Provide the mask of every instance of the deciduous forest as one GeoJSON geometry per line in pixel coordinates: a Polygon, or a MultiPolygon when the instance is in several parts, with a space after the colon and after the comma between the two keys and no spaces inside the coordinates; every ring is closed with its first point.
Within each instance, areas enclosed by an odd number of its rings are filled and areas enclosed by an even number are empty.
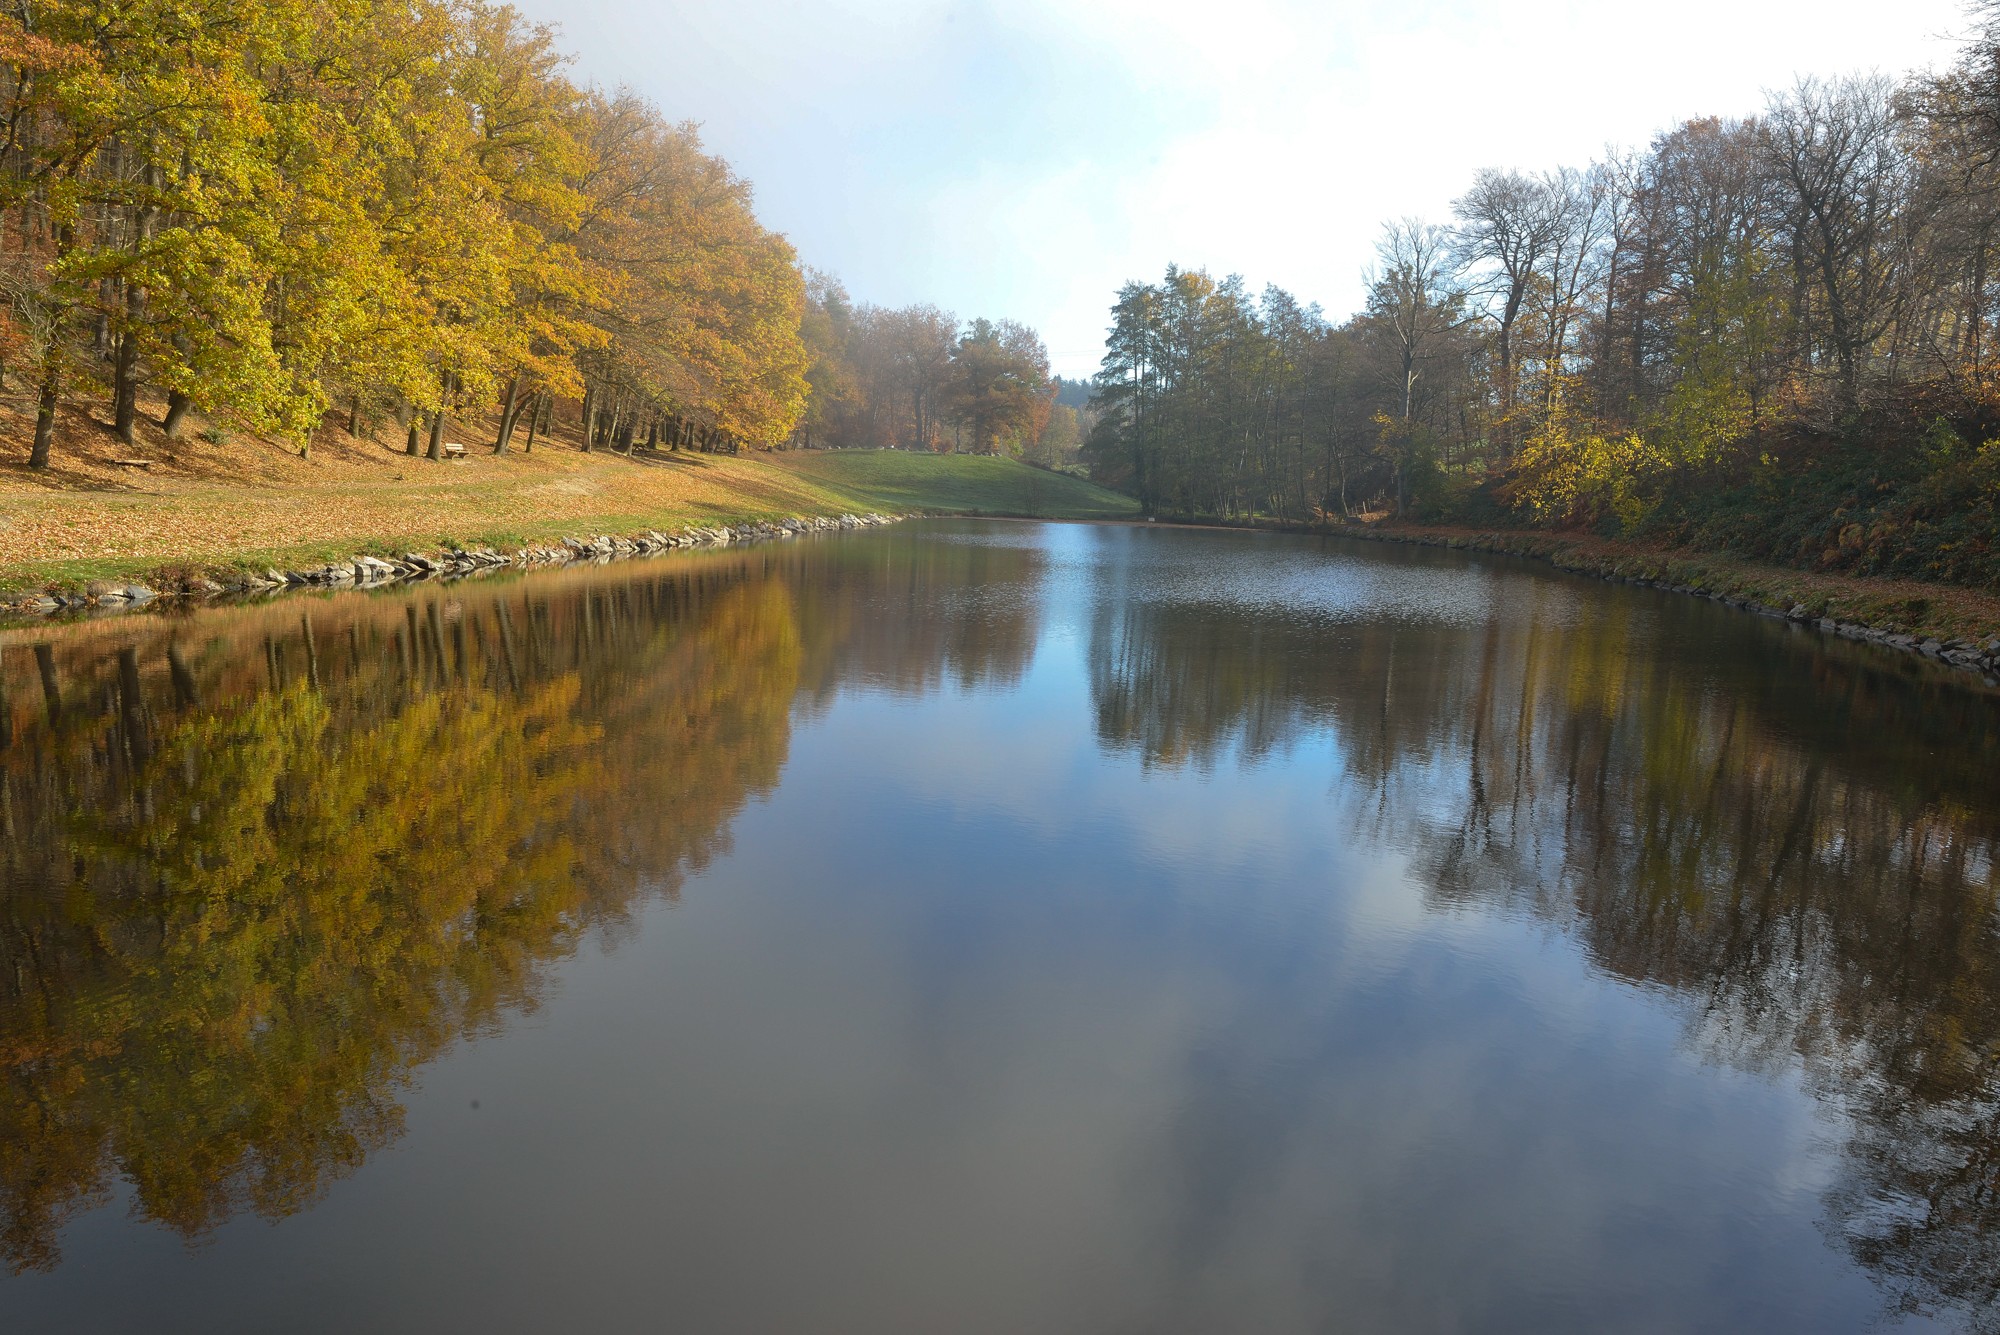
{"type": "Polygon", "coordinates": [[[754,220],[747,186],[702,148],[692,126],[668,124],[645,102],[572,84],[550,33],[504,7],[416,0],[211,0],[174,4],[63,1],[20,7],[0,20],[0,200],[6,373],[32,380],[38,408],[32,463],[47,465],[58,408],[72,395],[108,394],[113,427],[130,441],[144,396],[158,396],[168,439],[196,409],[305,445],[328,414],[343,414],[349,430],[390,415],[407,427],[407,449],[437,457],[446,413],[494,404],[501,419],[494,448],[530,447],[556,396],[580,399],[590,442],[629,441],[635,432],[757,439],[783,436],[801,411],[806,357],[798,332],[802,287],[790,246],[754,220]]]}
{"type": "Polygon", "coordinates": [[[172,440],[196,412],[306,447],[329,421],[356,433],[394,421],[408,453],[440,458],[449,416],[494,420],[493,450],[532,449],[560,403],[580,427],[584,449],[809,442],[976,449],[1039,439],[1053,408],[1040,338],[1013,322],[959,322],[929,306],[897,311],[852,306],[834,281],[804,275],[788,242],[756,221],[748,185],[704,148],[693,125],[671,123],[642,99],[573,83],[552,33],[505,6],[430,0],[200,0],[190,4],[56,0],[0,16],[0,367],[36,395],[32,467],[48,465],[60,408],[83,395],[106,399],[109,424],[129,445],[149,403],[172,440]]]}
{"type": "Polygon", "coordinates": [[[986,454],[1001,448],[1053,464],[1072,461],[1080,443],[1075,408],[1059,403],[1061,387],[1051,376],[1046,349],[1036,331],[1014,321],[978,319],[963,327],[957,317],[928,304],[896,309],[854,304],[837,280],[811,275],[805,329],[813,360],[808,375],[812,390],[799,436],[804,444],[837,447],[925,449],[951,448],[986,454]]]}
{"type": "Polygon", "coordinates": [[[235,424],[304,452],[329,428],[438,460],[455,417],[500,453],[544,443],[557,417],[581,449],[859,447],[1006,453],[1090,472],[1163,516],[1301,521],[1384,514],[1463,524],[1531,524],[1655,538],[1828,570],[1907,575],[1986,587],[2000,581],[1994,330],[2000,321],[2000,0],[1974,0],[1977,36],[1945,71],[1801,79],[1752,116],[1699,118],[1577,168],[1480,171],[1442,219],[1399,218],[1383,226],[1361,311],[1341,321],[1288,292],[1178,267],[1117,294],[1102,366],[1086,397],[1053,376],[1041,337],[1021,322],[858,302],[756,219],[748,183],[645,100],[572,80],[554,34],[507,7],[454,0],[53,0],[0,18],[0,375],[34,404],[29,466],[48,467],[62,414],[87,401],[128,445],[151,416],[164,439],[235,424]]]}
{"type": "Polygon", "coordinates": [[[1350,515],[1365,509],[1464,523],[1518,522],[1660,536],[1816,568],[1904,574],[1988,586],[2000,580],[1994,535],[2000,486],[1994,339],[2000,219],[2000,4],[1978,0],[1980,34],[1953,68],[1896,82],[1875,75],[1798,80],[1752,117],[1694,119],[1661,133],[1644,149],[1545,172],[1486,169],[1465,185],[1447,220],[1397,219],[1383,226],[1362,312],[1337,323],[1287,292],[1178,268],[1121,290],[1096,390],[1102,415],[1086,450],[1096,477],[1134,491],[1153,512],[1217,517],[1350,515]]]}

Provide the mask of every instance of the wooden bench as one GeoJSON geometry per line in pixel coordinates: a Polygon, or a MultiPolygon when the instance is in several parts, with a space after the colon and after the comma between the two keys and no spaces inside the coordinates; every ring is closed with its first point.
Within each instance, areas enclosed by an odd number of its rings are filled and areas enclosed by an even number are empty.
{"type": "Polygon", "coordinates": [[[444,443],[442,447],[442,453],[445,459],[463,460],[466,456],[466,450],[464,444],[454,443],[444,443]]]}

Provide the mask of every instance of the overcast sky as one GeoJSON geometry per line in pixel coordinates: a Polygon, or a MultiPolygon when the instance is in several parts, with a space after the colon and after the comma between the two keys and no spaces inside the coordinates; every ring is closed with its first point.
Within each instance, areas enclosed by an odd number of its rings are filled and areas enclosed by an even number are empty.
{"type": "Polygon", "coordinates": [[[1476,168],[1581,165],[1609,144],[1633,145],[1691,115],[1750,113],[1798,75],[1875,69],[1891,73],[1949,62],[1966,24],[1958,0],[1739,0],[1348,3],[998,0],[838,0],[807,5],[786,0],[515,0],[527,13],[559,24],[581,80],[637,88],[673,118],[701,121],[706,143],[754,182],[760,219],[791,238],[805,263],[837,274],[857,300],[896,305],[929,300],[961,315],[1019,318],[1042,331],[1057,370],[1076,376],[1096,369],[1110,300],[1123,281],[1156,278],[1169,262],[1280,284],[1338,317],[1353,311],[1381,220],[1410,213],[1442,219],[1476,168]]]}

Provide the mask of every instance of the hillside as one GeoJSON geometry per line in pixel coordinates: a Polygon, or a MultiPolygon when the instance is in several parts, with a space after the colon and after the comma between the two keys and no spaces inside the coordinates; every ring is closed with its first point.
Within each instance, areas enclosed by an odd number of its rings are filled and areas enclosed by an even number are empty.
{"type": "Polygon", "coordinates": [[[150,426],[134,450],[78,413],[66,425],[56,468],[39,474],[26,469],[24,438],[11,428],[21,417],[21,396],[8,395],[0,413],[0,590],[147,576],[166,570],[300,565],[360,553],[437,547],[448,541],[502,547],[568,536],[871,510],[1034,515],[1050,518],[1100,518],[1132,513],[1130,500],[1076,479],[1047,474],[1007,459],[872,452],[716,455],[686,452],[584,453],[565,429],[529,453],[491,454],[484,422],[453,434],[468,445],[466,459],[441,464],[404,455],[386,427],[376,440],[323,428],[306,459],[264,440],[217,431],[168,443],[150,426]],[[118,459],[141,459],[147,467],[120,466],[118,459]]]}
{"type": "Polygon", "coordinates": [[[1139,507],[1134,499],[1070,475],[1046,472],[1000,456],[943,455],[890,450],[844,450],[771,455],[773,462],[804,480],[865,500],[870,508],[886,511],[934,510],[957,513],[1069,519],[1115,519],[1136,517],[1139,507]]]}

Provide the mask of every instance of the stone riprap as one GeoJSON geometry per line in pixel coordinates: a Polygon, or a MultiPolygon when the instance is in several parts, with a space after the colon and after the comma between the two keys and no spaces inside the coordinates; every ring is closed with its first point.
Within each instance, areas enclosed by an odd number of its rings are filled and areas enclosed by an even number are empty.
{"type": "Polygon", "coordinates": [[[504,552],[485,547],[448,547],[433,553],[407,552],[394,559],[363,555],[302,569],[218,572],[182,578],[171,589],[96,582],[78,591],[45,591],[0,606],[0,611],[41,616],[78,611],[100,615],[126,611],[166,598],[216,599],[266,596],[287,590],[374,587],[421,580],[459,578],[501,569],[522,569],[602,562],[687,549],[710,548],[869,528],[893,523],[902,516],[869,513],[687,528],[670,534],[652,530],[629,536],[566,537],[557,542],[530,545],[504,552]]]}

